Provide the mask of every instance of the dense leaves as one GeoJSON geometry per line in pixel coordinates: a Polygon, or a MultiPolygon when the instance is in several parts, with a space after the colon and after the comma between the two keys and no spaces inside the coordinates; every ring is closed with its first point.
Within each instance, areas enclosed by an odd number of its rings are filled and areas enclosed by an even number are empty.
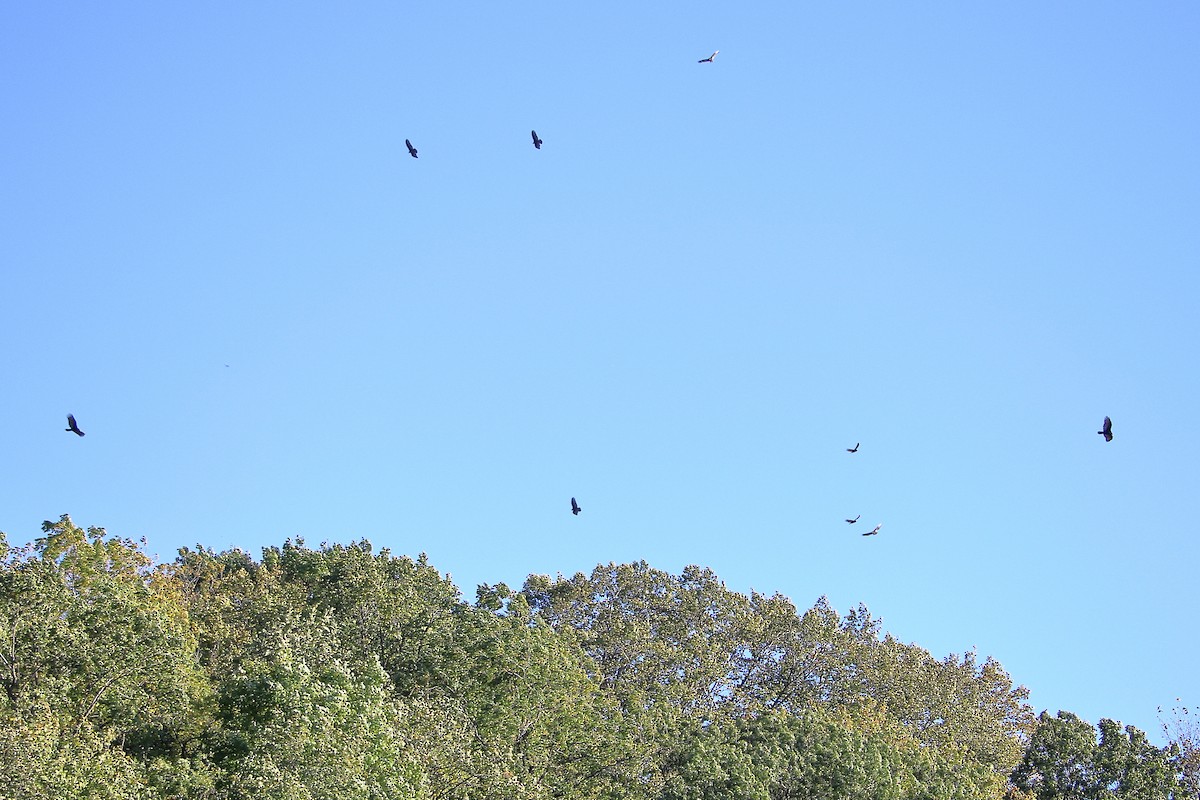
{"type": "Polygon", "coordinates": [[[1083,800],[1150,800],[1167,797],[1170,792],[1182,789],[1168,752],[1155,747],[1148,742],[1143,732],[1131,726],[1123,728],[1113,720],[1104,719],[1098,724],[1099,740],[1091,725],[1072,714],[1060,711],[1055,717],[1044,711],[1020,766],[1014,771],[1013,782],[1016,787],[1027,791],[1040,800],[1079,798],[1083,800]]]}
{"type": "Polygon", "coordinates": [[[641,563],[604,565],[570,578],[530,575],[521,591],[483,585],[472,602],[426,561],[374,550],[368,541],[308,548],[301,540],[266,549],[258,559],[238,550],[183,549],[172,564],[153,564],[137,543],[76,526],[64,515],[29,546],[14,548],[0,541],[0,798],[334,798],[444,800],[807,798],[1163,798],[1180,793],[1195,755],[1186,738],[1161,751],[1136,730],[1103,719],[1097,732],[1068,713],[1034,720],[1024,687],[1016,686],[998,662],[971,653],[940,658],[886,635],[864,606],[840,616],[823,598],[802,613],[786,597],[730,592],[709,569],[689,567],[676,576],[641,563]]]}

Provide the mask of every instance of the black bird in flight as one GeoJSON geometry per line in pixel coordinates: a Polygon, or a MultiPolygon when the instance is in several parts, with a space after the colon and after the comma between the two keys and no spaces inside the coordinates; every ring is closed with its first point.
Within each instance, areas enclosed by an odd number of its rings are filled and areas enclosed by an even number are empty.
{"type": "Polygon", "coordinates": [[[571,501],[572,515],[579,515],[582,509],[577,503],[575,498],[572,496],[571,501]]]}
{"type": "Polygon", "coordinates": [[[850,524],[854,524],[860,519],[861,515],[861,514],[854,517],[856,518],[850,519],[846,519],[845,521],[850,524]]]}
{"type": "Polygon", "coordinates": [[[85,436],[85,433],[78,428],[77,423],[73,415],[74,414],[68,414],[67,419],[69,427],[64,430],[69,431],[74,433],[81,437],[85,436]]]}
{"type": "Polygon", "coordinates": [[[882,527],[882,524],[878,524],[872,531],[861,534],[864,536],[868,536],[877,535],[880,531],[882,527]]]}
{"type": "Polygon", "coordinates": [[[418,153],[417,149],[413,146],[410,140],[406,139],[405,144],[407,148],[410,155],[414,158],[418,158],[418,153]]]}
{"type": "Polygon", "coordinates": [[[534,147],[540,150],[543,143],[543,140],[539,138],[535,129],[531,133],[534,147]]]}
{"type": "Polygon", "coordinates": [[[1112,424],[1110,418],[1106,416],[1103,423],[1102,430],[1098,431],[1097,433],[1104,436],[1106,442],[1111,442],[1113,438],[1112,429],[1112,424]]]}
{"type": "Polygon", "coordinates": [[[852,448],[847,448],[847,452],[852,453],[856,453],[858,450],[861,443],[856,443],[856,445],[852,448]]]}
{"type": "Polygon", "coordinates": [[[697,63],[712,63],[719,52],[719,50],[716,50],[708,57],[704,59],[700,59],[697,63]]]}

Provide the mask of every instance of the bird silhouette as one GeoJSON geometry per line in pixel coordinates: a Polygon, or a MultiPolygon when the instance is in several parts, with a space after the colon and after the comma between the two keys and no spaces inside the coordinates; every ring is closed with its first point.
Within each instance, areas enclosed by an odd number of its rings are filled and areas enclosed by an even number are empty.
{"type": "Polygon", "coordinates": [[[1103,423],[1102,430],[1096,432],[1100,435],[1104,436],[1106,442],[1111,442],[1113,438],[1112,429],[1112,424],[1110,418],[1106,416],[1103,423]]]}
{"type": "Polygon", "coordinates": [[[708,57],[704,59],[700,59],[697,63],[712,63],[719,52],[719,50],[716,50],[708,57]]]}
{"type": "Polygon", "coordinates": [[[414,158],[418,158],[418,153],[417,149],[413,146],[410,140],[406,139],[405,144],[407,148],[410,155],[414,158]]]}
{"type": "Polygon", "coordinates": [[[856,445],[852,448],[847,448],[847,452],[852,453],[856,453],[858,450],[861,443],[856,443],[856,445]]]}
{"type": "Polygon", "coordinates": [[[540,150],[543,143],[543,140],[538,137],[536,130],[532,130],[531,133],[534,147],[540,150]]]}
{"type": "Polygon", "coordinates": [[[861,515],[861,514],[854,517],[856,518],[850,519],[846,519],[845,521],[850,524],[854,524],[860,519],[861,515]]]}
{"type": "Polygon", "coordinates": [[[577,503],[575,498],[572,496],[571,501],[572,515],[579,515],[582,509],[577,503]]]}
{"type": "Polygon", "coordinates": [[[85,436],[85,433],[78,428],[77,423],[73,415],[74,414],[68,414],[67,419],[69,427],[64,430],[74,433],[81,437],[85,436]]]}
{"type": "Polygon", "coordinates": [[[882,524],[878,524],[872,531],[861,534],[864,536],[868,536],[877,535],[880,531],[882,527],[882,524]]]}

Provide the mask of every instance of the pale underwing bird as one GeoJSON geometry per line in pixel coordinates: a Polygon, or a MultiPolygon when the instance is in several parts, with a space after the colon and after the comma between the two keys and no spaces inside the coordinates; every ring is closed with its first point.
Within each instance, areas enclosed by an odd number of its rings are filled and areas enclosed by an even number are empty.
{"type": "Polygon", "coordinates": [[[68,414],[67,419],[69,427],[64,430],[74,433],[81,437],[85,436],[85,433],[79,429],[73,414],[68,414]]]}
{"type": "Polygon", "coordinates": [[[1102,430],[1098,431],[1097,433],[1104,436],[1106,442],[1111,442],[1113,438],[1112,429],[1112,424],[1110,418],[1106,416],[1103,423],[1102,430]]]}
{"type": "Polygon", "coordinates": [[[845,521],[850,524],[854,524],[860,519],[861,515],[861,514],[854,517],[856,518],[850,519],[846,519],[845,521]]]}
{"type": "Polygon", "coordinates": [[[407,148],[410,155],[414,158],[418,158],[418,153],[417,149],[413,146],[410,140],[406,139],[405,144],[407,148]]]}
{"type": "Polygon", "coordinates": [[[700,59],[697,63],[712,63],[719,52],[719,50],[716,50],[708,57],[704,59],[700,59]]]}
{"type": "Polygon", "coordinates": [[[579,515],[582,509],[577,503],[575,498],[572,496],[571,501],[572,515],[579,515]]]}
{"type": "Polygon", "coordinates": [[[878,524],[872,531],[861,534],[864,536],[868,536],[877,535],[880,531],[882,527],[882,524],[878,524]]]}
{"type": "Polygon", "coordinates": [[[540,150],[543,143],[543,140],[538,137],[536,130],[532,130],[531,133],[534,147],[540,150]]]}
{"type": "Polygon", "coordinates": [[[858,450],[861,443],[856,443],[856,445],[852,448],[847,448],[847,452],[852,453],[856,453],[858,450]]]}

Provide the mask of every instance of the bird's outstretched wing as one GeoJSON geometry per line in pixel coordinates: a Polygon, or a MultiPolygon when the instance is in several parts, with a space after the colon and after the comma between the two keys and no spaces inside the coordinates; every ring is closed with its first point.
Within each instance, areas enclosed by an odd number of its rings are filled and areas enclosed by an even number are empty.
{"type": "Polygon", "coordinates": [[[857,452],[861,443],[856,443],[856,445],[852,448],[847,448],[847,452],[853,453],[857,452]]]}
{"type": "Polygon", "coordinates": [[[855,518],[851,519],[847,519],[844,521],[850,524],[854,524],[860,519],[861,515],[857,515],[855,518]]]}
{"type": "Polygon", "coordinates": [[[697,63],[712,63],[719,52],[719,50],[713,52],[710,56],[704,59],[700,59],[697,63]]]}

